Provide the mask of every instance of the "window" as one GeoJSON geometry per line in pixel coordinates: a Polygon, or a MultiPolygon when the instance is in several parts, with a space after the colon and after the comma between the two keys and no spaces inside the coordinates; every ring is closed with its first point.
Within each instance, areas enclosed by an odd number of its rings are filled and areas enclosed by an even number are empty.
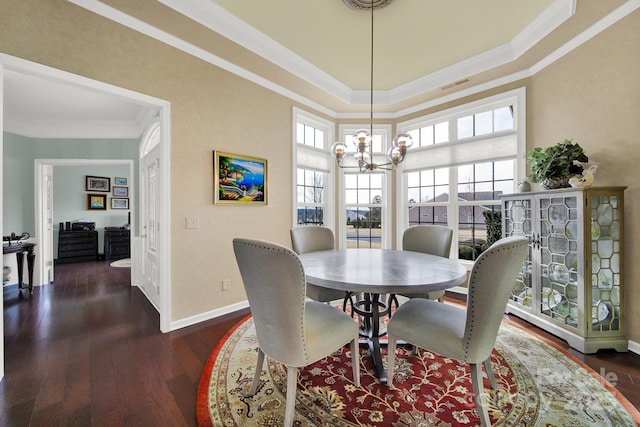
{"type": "Polygon", "coordinates": [[[412,130],[408,132],[412,137],[414,141],[414,146],[421,147],[447,142],[449,141],[449,127],[447,121],[425,126],[421,128],[412,130]]]}
{"type": "Polygon", "coordinates": [[[401,124],[398,131],[412,134],[415,144],[410,150],[402,167],[398,191],[406,197],[399,197],[398,222],[398,236],[408,226],[419,224],[436,224],[449,226],[454,229],[454,247],[460,259],[473,260],[492,243],[487,238],[486,212],[500,211],[500,195],[514,192],[518,176],[523,179],[525,172],[524,126],[518,126],[518,120],[524,118],[524,88],[401,124]]]}
{"type": "Polygon", "coordinates": [[[344,173],[344,184],[346,216],[345,232],[348,248],[382,248],[382,216],[383,194],[383,183],[384,175],[380,173],[372,173],[344,173]]]}
{"type": "Polygon", "coordinates": [[[321,149],[325,148],[325,144],[324,131],[316,128],[311,125],[309,125],[299,122],[297,125],[297,131],[296,133],[297,143],[321,149]]]}
{"type": "Polygon", "coordinates": [[[293,146],[295,166],[294,185],[294,225],[321,225],[333,228],[334,223],[332,210],[327,208],[327,203],[333,204],[332,195],[334,166],[332,157],[329,152],[329,136],[334,134],[334,124],[298,109],[293,109],[293,115],[295,128],[293,146]]]}
{"type": "MultiPolygon", "coordinates": [[[[343,231],[340,235],[339,246],[350,248],[383,248],[389,246],[391,225],[391,216],[389,212],[391,190],[390,186],[389,171],[382,169],[361,173],[355,168],[346,167],[339,170],[340,176],[340,189],[342,193],[339,202],[340,221],[343,231]]],[[[386,152],[389,145],[391,130],[391,126],[374,126],[372,138],[373,162],[379,164],[387,162],[386,152]]],[[[346,126],[342,125],[340,129],[341,141],[347,141],[357,130],[367,126],[350,125],[346,126]]],[[[343,161],[344,166],[356,166],[355,162],[343,161]]]]}
{"type": "Polygon", "coordinates": [[[297,225],[324,225],[324,213],[325,209],[324,190],[325,173],[317,171],[302,168],[298,168],[296,184],[297,186],[297,225]]]}

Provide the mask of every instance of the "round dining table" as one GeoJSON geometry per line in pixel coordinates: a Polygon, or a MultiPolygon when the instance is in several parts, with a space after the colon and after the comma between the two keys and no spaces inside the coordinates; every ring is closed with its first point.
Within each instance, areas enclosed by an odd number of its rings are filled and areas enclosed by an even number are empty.
{"type": "Polygon", "coordinates": [[[466,268],[456,260],[423,253],[388,249],[339,249],[304,253],[299,256],[304,267],[307,283],[348,292],[352,295],[362,295],[361,299],[354,303],[353,309],[361,318],[362,334],[366,338],[381,383],[386,383],[386,373],[383,366],[380,347],[380,337],[385,335],[385,331],[380,329],[380,318],[390,314],[391,306],[395,294],[423,293],[443,290],[463,284],[466,280],[467,274],[466,268]],[[385,295],[389,295],[386,302],[380,299],[385,295]]]}

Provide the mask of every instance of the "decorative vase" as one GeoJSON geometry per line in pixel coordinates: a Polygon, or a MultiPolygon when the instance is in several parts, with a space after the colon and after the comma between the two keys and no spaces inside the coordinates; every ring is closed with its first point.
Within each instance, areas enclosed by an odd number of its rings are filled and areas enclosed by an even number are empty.
{"type": "Polygon", "coordinates": [[[531,187],[530,183],[526,180],[523,180],[519,185],[518,190],[519,188],[519,192],[527,192],[531,191],[531,187]]]}
{"type": "Polygon", "coordinates": [[[546,190],[561,188],[566,188],[570,187],[569,181],[569,177],[562,177],[558,178],[547,178],[541,182],[541,186],[546,190]]]}

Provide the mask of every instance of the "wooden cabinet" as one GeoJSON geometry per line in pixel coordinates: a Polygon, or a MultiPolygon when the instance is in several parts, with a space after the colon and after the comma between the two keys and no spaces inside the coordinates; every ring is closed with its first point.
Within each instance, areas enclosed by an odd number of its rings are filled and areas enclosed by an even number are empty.
{"type": "Polygon", "coordinates": [[[58,238],[58,254],[57,263],[65,263],[85,261],[96,261],[98,256],[98,232],[94,230],[86,231],[74,231],[69,230],[65,231],[59,231],[58,238]]]}
{"type": "Polygon", "coordinates": [[[126,258],[130,258],[130,231],[128,230],[117,227],[105,227],[104,240],[104,256],[106,261],[126,258]]]}
{"type": "Polygon", "coordinates": [[[594,187],[586,189],[566,189],[506,195],[502,196],[502,236],[521,235],[529,238],[529,253],[517,280],[517,284],[506,310],[568,341],[570,346],[584,353],[593,353],[601,349],[611,348],[621,352],[629,350],[624,328],[624,276],[623,261],[624,239],[623,225],[624,201],[623,194],[625,187],[594,187]]]}

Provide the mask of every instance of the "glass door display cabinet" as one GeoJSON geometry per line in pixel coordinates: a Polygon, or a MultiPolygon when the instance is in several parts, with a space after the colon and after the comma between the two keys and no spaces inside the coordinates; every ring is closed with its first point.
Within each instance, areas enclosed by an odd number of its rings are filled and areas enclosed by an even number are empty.
{"type": "Polygon", "coordinates": [[[624,234],[623,229],[623,194],[625,187],[593,187],[584,189],[575,188],[502,195],[502,233],[504,237],[515,235],[526,236],[529,240],[529,252],[516,281],[516,285],[507,306],[507,312],[512,313],[567,341],[570,346],[583,353],[594,353],[601,349],[628,350],[628,342],[624,332],[623,269],[624,234]]]}

